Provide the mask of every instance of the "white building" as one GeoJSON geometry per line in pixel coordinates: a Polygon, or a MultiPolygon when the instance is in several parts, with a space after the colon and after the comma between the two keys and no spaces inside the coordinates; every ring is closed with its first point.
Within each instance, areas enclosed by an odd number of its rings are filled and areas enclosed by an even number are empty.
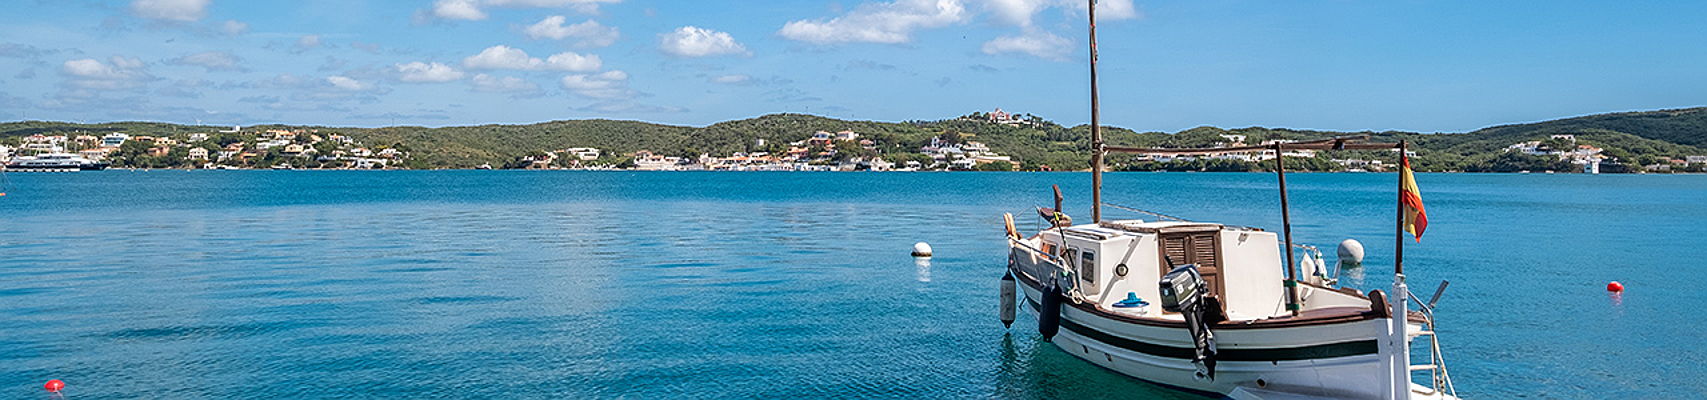
{"type": "Polygon", "coordinates": [[[1018,115],[1007,113],[998,107],[994,111],[989,114],[988,119],[989,122],[1006,125],[1017,125],[1026,123],[1027,121],[1020,119],[1018,115]]]}
{"type": "Polygon", "coordinates": [[[583,161],[590,161],[598,159],[601,155],[601,150],[594,148],[568,148],[566,152],[583,161]]]}
{"type": "Polygon", "coordinates": [[[102,137],[102,147],[119,147],[126,141],[130,139],[129,135],[122,133],[113,133],[102,137]]]}

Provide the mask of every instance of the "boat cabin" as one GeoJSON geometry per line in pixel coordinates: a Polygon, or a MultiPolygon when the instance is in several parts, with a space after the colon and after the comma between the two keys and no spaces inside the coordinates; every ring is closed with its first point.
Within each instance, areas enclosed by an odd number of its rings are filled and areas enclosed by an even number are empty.
{"type": "MultiPolygon", "coordinates": [[[[1180,319],[1179,314],[1164,312],[1160,307],[1159,279],[1177,265],[1196,264],[1207,285],[1209,294],[1219,300],[1221,315],[1232,321],[1258,320],[1290,316],[1285,307],[1285,268],[1277,234],[1259,229],[1195,222],[1117,220],[1045,230],[1027,241],[1031,248],[1015,247],[1015,261],[1023,272],[1035,279],[1048,276],[1055,268],[1047,257],[1036,252],[1056,255],[1062,266],[1071,271],[1071,288],[1100,308],[1137,317],[1180,319]],[[1129,294],[1150,303],[1140,307],[1117,307],[1113,305],[1129,298],[1129,294]]],[[[1301,298],[1307,310],[1329,307],[1357,307],[1367,309],[1370,302],[1361,296],[1320,287],[1301,287],[1301,298]]]]}

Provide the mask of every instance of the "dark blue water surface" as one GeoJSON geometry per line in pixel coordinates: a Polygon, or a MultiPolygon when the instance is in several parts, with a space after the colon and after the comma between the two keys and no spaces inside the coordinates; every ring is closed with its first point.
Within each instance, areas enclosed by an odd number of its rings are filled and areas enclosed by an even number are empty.
{"type": "MultiPolygon", "coordinates": [[[[1014,212],[1030,225],[1029,207],[1049,202],[1049,184],[1061,184],[1077,217],[1088,218],[1088,175],[1072,173],[680,173],[454,171],[107,171],[64,174],[6,174],[0,218],[0,398],[45,398],[42,381],[63,379],[72,398],[219,399],[272,398],[1164,398],[1184,396],[1093,367],[1038,341],[1033,324],[1023,319],[1007,334],[996,317],[997,280],[1004,265],[1001,212],[1014,212]],[[918,264],[907,253],[915,241],[931,242],[938,256],[918,264]]],[[[1460,392],[1470,398],[1699,398],[1707,389],[1707,176],[1453,175],[1419,176],[1431,223],[1422,243],[1406,247],[1413,290],[1426,294],[1443,278],[1454,282],[1441,303],[1440,331],[1460,392]],[[1611,279],[1629,286],[1621,297],[1604,292],[1611,279]]],[[[1370,271],[1348,280],[1368,290],[1389,285],[1395,181],[1392,174],[1290,174],[1295,237],[1328,248],[1343,238],[1359,238],[1368,247],[1370,271]]],[[[1196,219],[1279,229],[1279,215],[1272,174],[1132,173],[1107,176],[1108,200],[1196,219]]]]}

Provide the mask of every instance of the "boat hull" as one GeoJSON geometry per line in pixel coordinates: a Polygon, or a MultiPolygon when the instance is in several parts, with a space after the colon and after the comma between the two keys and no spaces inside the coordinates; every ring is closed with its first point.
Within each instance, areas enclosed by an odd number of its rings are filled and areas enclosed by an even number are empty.
{"type": "Polygon", "coordinates": [[[103,170],[107,168],[109,164],[101,163],[96,163],[92,164],[72,165],[5,165],[3,169],[7,171],[20,172],[66,172],[96,170],[103,170]]]}
{"type": "MultiPolygon", "coordinates": [[[[1104,317],[1077,307],[1065,306],[1061,308],[1061,329],[1052,342],[1062,350],[1093,364],[1142,380],[1191,391],[1225,396],[1243,387],[1313,397],[1342,398],[1382,398],[1382,375],[1375,334],[1387,320],[1374,319],[1315,325],[1280,327],[1269,329],[1215,329],[1221,354],[1214,379],[1200,378],[1191,359],[1193,350],[1186,328],[1135,324],[1104,317]]],[[[1036,316],[1042,292],[1033,281],[1021,285],[1027,311],[1036,316]]]]}

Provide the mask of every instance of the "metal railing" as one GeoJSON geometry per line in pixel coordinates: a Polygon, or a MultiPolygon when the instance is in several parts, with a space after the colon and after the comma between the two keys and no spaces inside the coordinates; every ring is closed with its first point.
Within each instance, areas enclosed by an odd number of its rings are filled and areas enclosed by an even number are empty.
{"type": "MultiPolygon", "coordinates": [[[[1431,389],[1436,393],[1442,393],[1457,398],[1456,390],[1446,365],[1436,329],[1433,306],[1432,301],[1426,304],[1412,292],[1406,289],[1409,298],[1415,301],[1418,306],[1417,310],[1424,316],[1424,329],[1416,333],[1420,336],[1429,336],[1430,363],[1422,365],[1410,365],[1410,372],[1426,370],[1430,372],[1431,380],[1431,389]]],[[[1439,297],[1437,293],[1435,300],[1439,297]]]]}

